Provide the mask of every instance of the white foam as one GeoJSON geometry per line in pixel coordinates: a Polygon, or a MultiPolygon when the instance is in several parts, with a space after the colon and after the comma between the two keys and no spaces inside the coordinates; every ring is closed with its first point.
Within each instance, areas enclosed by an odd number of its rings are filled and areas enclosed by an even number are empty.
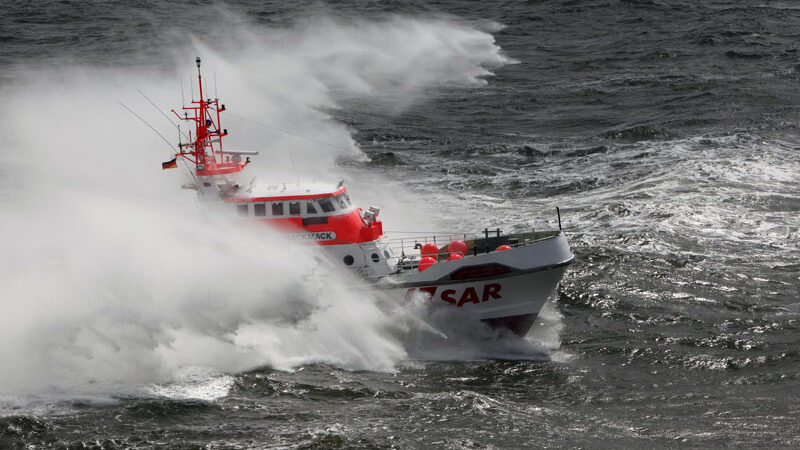
{"type": "Polygon", "coordinates": [[[175,381],[169,383],[152,385],[150,389],[151,393],[155,395],[172,399],[188,400],[191,399],[210,401],[216,400],[227,396],[234,383],[234,377],[230,375],[211,372],[202,367],[184,367],[175,373],[175,381]]]}
{"type": "Polygon", "coordinates": [[[246,176],[264,172],[277,182],[294,180],[287,151],[290,147],[304,178],[333,177],[337,157],[361,157],[346,127],[319,111],[337,106],[336,95],[392,96],[411,101],[420,90],[443,84],[477,84],[489,73],[487,68],[507,62],[488,33],[444,20],[394,17],[375,22],[320,19],[285,30],[238,30],[225,42],[211,46],[198,39],[190,49],[175,49],[178,77],[165,68],[101,68],[66,63],[55,72],[38,71],[2,89],[0,133],[7,139],[0,165],[6,179],[0,191],[0,297],[4,300],[0,322],[0,360],[7,363],[0,375],[0,389],[9,393],[119,391],[153,385],[160,395],[212,399],[224,394],[229,381],[225,374],[265,365],[286,369],[320,361],[345,368],[390,371],[406,357],[404,322],[408,331],[420,323],[362,290],[325,265],[309,249],[288,243],[266,231],[254,234],[225,222],[203,219],[195,209],[193,194],[176,188],[188,178],[184,171],[160,171],[159,163],[170,158],[169,147],[117,104],[120,99],[174,140],[177,133],[135,92],[138,87],[164,109],[179,105],[179,78],[183,78],[187,98],[195,53],[203,56],[207,80],[214,75],[228,111],[333,144],[326,146],[229,118],[222,121],[231,134],[226,147],[261,151],[246,176]],[[181,381],[186,368],[199,368],[194,379],[181,381]]]}

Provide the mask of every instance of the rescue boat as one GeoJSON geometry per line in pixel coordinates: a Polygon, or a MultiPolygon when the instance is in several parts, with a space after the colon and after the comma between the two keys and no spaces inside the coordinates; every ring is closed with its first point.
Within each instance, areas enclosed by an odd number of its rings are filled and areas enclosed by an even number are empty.
{"type": "Polygon", "coordinates": [[[239,185],[231,175],[244,171],[257,152],[224,150],[221,139],[229,134],[220,124],[221,113],[225,111],[225,105],[204,96],[199,56],[196,60],[198,72],[199,99],[182,108],[182,114],[171,110],[180,120],[188,122],[194,133],[189,133],[188,142],[180,143],[173,159],[162,164],[163,169],[175,168],[183,160],[191,171],[194,182],[183,187],[196,190],[201,203],[210,204],[249,223],[264,224],[280,231],[290,240],[312,243],[320,246],[334,263],[352,271],[375,288],[385,290],[402,301],[409,301],[419,294],[431,302],[433,307],[452,308],[495,327],[505,328],[520,336],[527,333],[545,302],[554,294],[564,273],[574,258],[562,230],[507,234],[486,229],[481,236],[458,233],[424,236],[410,236],[400,233],[395,237],[387,236],[379,219],[380,209],[372,206],[365,210],[353,204],[343,183],[302,185],[282,183],[239,185]]]}

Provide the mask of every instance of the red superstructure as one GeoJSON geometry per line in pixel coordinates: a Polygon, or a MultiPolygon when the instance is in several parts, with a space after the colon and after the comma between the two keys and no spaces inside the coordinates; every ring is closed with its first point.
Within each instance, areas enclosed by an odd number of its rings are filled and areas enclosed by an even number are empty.
{"type": "Polygon", "coordinates": [[[314,190],[310,187],[297,189],[275,186],[276,190],[273,195],[266,195],[262,192],[250,192],[256,196],[233,196],[224,201],[235,204],[240,216],[251,217],[288,233],[310,233],[304,240],[311,240],[321,245],[358,244],[377,240],[383,235],[382,223],[375,218],[377,209],[373,208],[365,214],[353,205],[344,185],[332,187],[323,186],[314,190]]]}
{"type": "Polygon", "coordinates": [[[393,271],[389,263],[390,253],[382,244],[382,224],[377,218],[380,210],[372,207],[365,211],[353,205],[342,182],[332,185],[314,183],[310,185],[291,184],[287,189],[286,183],[266,185],[258,184],[244,188],[228,176],[243,170],[250,162],[249,157],[242,162],[242,155],[256,155],[258,152],[223,151],[222,138],[228,135],[227,130],[220,127],[220,113],[226,109],[217,99],[205,98],[200,68],[201,62],[199,56],[196,60],[198,71],[199,100],[192,99],[191,106],[183,107],[183,115],[171,110],[180,120],[192,123],[195,132],[189,134],[189,142],[180,144],[174,159],[162,164],[164,169],[176,167],[179,157],[192,164],[196,182],[189,187],[198,191],[198,196],[203,202],[230,205],[230,211],[253,224],[267,224],[279,230],[292,240],[312,242],[324,246],[340,258],[347,266],[379,276],[393,271]]]}

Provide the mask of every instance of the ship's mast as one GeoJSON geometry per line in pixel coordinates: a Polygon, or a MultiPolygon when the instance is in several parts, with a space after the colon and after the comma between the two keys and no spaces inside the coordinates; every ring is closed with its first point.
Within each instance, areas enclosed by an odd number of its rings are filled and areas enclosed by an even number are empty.
{"type": "MultiPolygon", "coordinates": [[[[200,67],[201,65],[201,60],[199,56],[196,59],[198,74],[199,96],[199,106],[197,110],[196,131],[195,150],[195,154],[198,162],[205,166],[206,158],[205,148],[208,125],[202,123],[202,119],[206,117],[208,108],[208,105],[205,99],[203,91],[202,78],[200,67]]],[[[185,111],[187,108],[183,107],[185,111]]]]}
{"type": "Polygon", "coordinates": [[[198,176],[209,176],[227,174],[241,171],[249,162],[249,157],[243,163],[240,155],[248,155],[257,154],[257,152],[223,152],[222,143],[222,138],[228,135],[227,130],[220,127],[220,113],[225,111],[225,105],[220,105],[218,99],[205,99],[204,95],[201,70],[201,59],[197,56],[196,61],[198,72],[199,100],[192,99],[191,106],[183,106],[183,117],[174,110],[171,111],[181,120],[188,122],[194,122],[194,137],[190,131],[188,143],[181,144],[176,157],[182,157],[195,165],[195,171],[198,176]]]}

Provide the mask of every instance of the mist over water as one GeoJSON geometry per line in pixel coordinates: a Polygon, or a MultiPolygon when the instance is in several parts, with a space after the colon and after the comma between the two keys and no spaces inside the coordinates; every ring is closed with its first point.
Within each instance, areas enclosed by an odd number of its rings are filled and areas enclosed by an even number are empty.
{"type": "MultiPolygon", "coordinates": [[[[324,112],[338,108],[333,92],[347,96],[389,95],[410,104],[421,89],[439,85],[474,85],[484,83],[488,68],[506,63],[491,35],[462,25],[398,16],[377,22],[318,19],[285,30],[257,32],[241,27],[228,40],[210,45],[197,36],[191,49],[175,49],[175,68],[134,65],[112,68],[67,63],[58,69],[37,69],[4,89],[2,134],[12,143],[1,156],[5,177],[0,234],[4,307],[0,360],[16,362],[0,376],[4,393],[48,389],[115,389],[112,384],[131,387],[173,380],[189,366],[224,374],[262,366],[287,370],[309,363],[325,363],[349,369],[391,371],[407,356],[402,331],[389,326],[404,313],[380,307],[380,294],[354,286],[351,279],[324,264],[314,249],[283,241],[268,230],[247,230],[221,220],[201,216],[191,193],[177,188],[188,175],[184,170],[161,172],[158,163],[169,158],[169,147],[116,102],[129,106],[174,143],[178,133],[137,92],[138,88],[164,110],[180,105],[180,87],[188,102],[193,81],[193,55],[201,54],[208,96],[220,95],[234,117],[222,117],[231,134],[225,148],[261,151],[242,178],[261,177],[263,182],[294,182],[296,177],[306,180],[336,181],[339,159],[366,160],[345,126],[324,112]],[[315,139],[303,139],[237,118],[241,117],[315,139]]],[[[359,192],[354,197],[380,203],[382,192],[359,192]]]]}
{"type": "Polygon", "coordinates": [[[0,266],[0,447],[214,447],[487,448],[587,447],[796,448],[798,365],[800,234],[797,26],[800,12],[790,4],[741,1],[378,2],[288,3],[271,1],[74,3],[11,0],[0,21],[0,266]],[[261,151],[240,181],[277,183],[345,181],[359,206],[380,205],[385,230],[525,230],[557,227],[556,205],[577,259],[525,340],[510,338],[479,324],[431,310],[420,298],[403,304],[351,282],[311,249],[285,242],[265,229],[256,234],[199,211],[183,170],[160,171],[171,151],[163,141],[116,102],[123,101],[175,144],[179,133],[136,91],[140,89],[164,111],[191,97],[196,55],[202,56],[206,92],[225,103],[226,148],[261,151]]]}

